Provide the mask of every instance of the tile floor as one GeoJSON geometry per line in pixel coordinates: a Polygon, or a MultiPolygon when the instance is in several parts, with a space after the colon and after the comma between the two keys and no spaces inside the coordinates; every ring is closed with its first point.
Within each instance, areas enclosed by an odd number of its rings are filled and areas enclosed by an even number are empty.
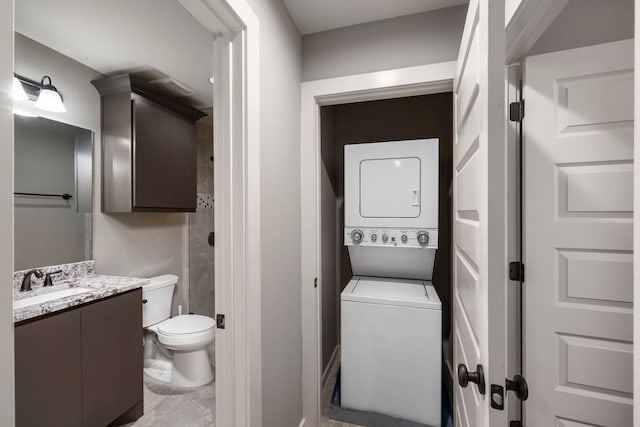
{"type": "Polygon", "coordinates": [[[135,422],[120,427],[215,427],[215,382],[195,389],[176,389],[145,377],[144,382],[144,415],[135,422]]]}
{"type": "MultiPolygon", "coordinates": [[[[144,415],[134,423],[127,424],[120,427],[215,427],[215,383],[194,389],[176,389],[145,377],[144,382],[144,415]]],[[[326,384],[322,391],[322,415],[320,427],[365,427],[359,425],[333,420],[329,418],[330,401],[339,367],[339,362],[334,365],[326,384]]]]}

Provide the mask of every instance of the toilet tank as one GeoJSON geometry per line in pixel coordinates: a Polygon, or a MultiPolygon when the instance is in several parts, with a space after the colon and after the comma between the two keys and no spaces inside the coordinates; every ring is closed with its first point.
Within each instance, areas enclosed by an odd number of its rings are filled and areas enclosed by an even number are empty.
{"type": "Polygon", "coordinates": [[[162,275],[150,278],[150,283],[142,287],[143,303],[143,327],[151,326],[164,320],[170,318],[173,292],[176,284],[178,280],[177,276],[169,274],[162,275]]]}

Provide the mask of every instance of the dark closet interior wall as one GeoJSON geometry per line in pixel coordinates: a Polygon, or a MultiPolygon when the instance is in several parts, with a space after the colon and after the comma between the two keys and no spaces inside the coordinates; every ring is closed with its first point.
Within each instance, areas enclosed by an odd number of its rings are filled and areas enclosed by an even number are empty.
{"type": "Polygon", "coordinates": [[[335,347],[339,342],[339,295],[352,276],[348,253],[343,241],[344,211],[343,151],[346,144],[432,138],[440,138],[439,177],[439,223],[440,239],[435,262],[433,282],[442,303],[443,319],[443,337],[446,341],[445,355],[450,367],[452,363],[451,338],[452,229],[452,186],[453,144],[452,93],[445,93],[321,107],[322,196],[322,306],[323,368],[326,368],[335,347]]]}
{"type": "Polygon", "coordinates": [[[338,159],[339,151],[335,136],[335,124],[333,112],[324,108],[321,111],[321,154],[322,162],[320,174],[321,184],[321,228],[322,232],[321,247],[322,266],[319,279],[321,283],[321,300],[322,312],[321,316],[322,328],[322,359],[323,373],[328,364],[339,340],[339,295],[341,288],[339,280],[339,263],[341,259],[342,241],[340,237],[339,214],[342,202],[342,190],[338,184],[338,159]]]}

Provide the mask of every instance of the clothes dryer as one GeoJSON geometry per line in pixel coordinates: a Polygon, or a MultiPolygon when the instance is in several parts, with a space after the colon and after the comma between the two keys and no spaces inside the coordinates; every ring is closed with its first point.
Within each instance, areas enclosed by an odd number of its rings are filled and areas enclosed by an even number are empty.
{"type": "Polygon", "coordinates": [[[425,139],[346,145],[344,154],[345,194],[345,219],[344,240],[349,252],[354,275],[376,276],[430,280],[438,241],[438,139],[425,139]]]}

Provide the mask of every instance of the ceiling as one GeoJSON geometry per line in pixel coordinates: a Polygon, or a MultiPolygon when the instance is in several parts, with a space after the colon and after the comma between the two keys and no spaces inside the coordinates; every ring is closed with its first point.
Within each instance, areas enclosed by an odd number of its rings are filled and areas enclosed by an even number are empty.
{"type": "MultiPolygon", "coordinates": [[[[15,2],[15,25],[16,31],[77,61],[106,75],[130,71],[150,80],[169,76],[193,89],[195,94],[184,99],[192,105],[201,108],[212,106],[212,88],[208,81],[213,69],[213,36],[177,0],[120,0],[98,1],[76,0],[21,0],[15,2]]],[[[283,0],[300,31],[305,34],[372,21],[411,14],[467,3],[467,0],[283,0]]]]}
{"type": "Polygon", "coordinates": [[[429,11],[468,3],[468,0],[282,0],[302,35],[368,22],[429,11]]]}
{"type": "Polygon", "coordinates": [[[16,31],[77,61],[106,75],[128,71],[155,78],[170,76],[185,84],[194,90],[194,95],[186,99],[191,105],[208,108],[212,103],[212,87],[208,81],[213,69],[213,35],[202,27],[196,20],[177,0],[120,0],[98,1],[76,0],[21,0],[15,2],[15,25],[16,31]]]}

